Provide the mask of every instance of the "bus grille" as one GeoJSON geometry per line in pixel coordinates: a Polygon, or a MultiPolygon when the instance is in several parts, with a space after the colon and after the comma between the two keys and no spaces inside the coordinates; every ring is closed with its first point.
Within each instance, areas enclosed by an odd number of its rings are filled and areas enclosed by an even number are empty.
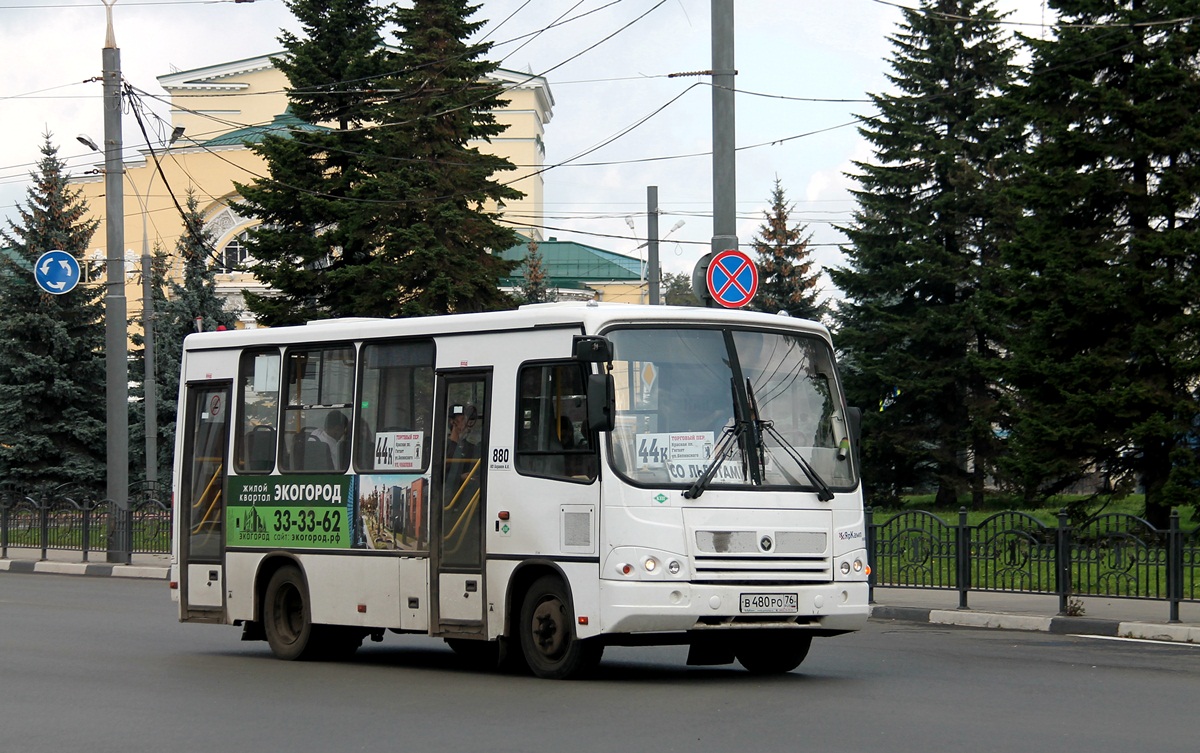
{"type": "Polygon", "coordinates": [[[780,584],[800,582],[811,583],[822,583],[832,581],[831,563],[827,557],[779,557],[759,556],[734,558],[724,557],[708,557],[700,555],[695,558],[695,581],[713,583],[773,583],[780,584]]]}
{"type": "Polygon", "coordinates": [[[696,580],[700,582],[738,583],[808,583],[831,582],[832,568],[828,550],[828,534],[823,531],[770,530],[764,531],[739,530],[696,530],[694,539],[696,548],[695,560],[696,580]]]}

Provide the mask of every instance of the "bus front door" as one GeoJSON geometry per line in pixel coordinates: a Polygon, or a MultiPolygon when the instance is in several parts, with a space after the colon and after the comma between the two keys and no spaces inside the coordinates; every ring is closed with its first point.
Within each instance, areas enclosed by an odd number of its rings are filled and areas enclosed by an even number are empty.
{"type": "Polygon", "coordinates": [[[181,587],[185,613],[216,611],[224,607],[222,563],[224,548],[224,493],[228,450],[231,383],[227,382],[188,384],[186,396],[186,424],[179,429],[184,432],[182,475],[178,508],[181,519],[176,524],[184,528],[180,537],[181,587]]]}
{"type": "Polygon", "coordinates": [[[449,370],[439,372],[437,414],[441,428],[434,459],[437,484],[433,490],[438,512],[433,516],[432,547],[435,558],[434,582],[436,614],[430,632],[436,635],[480,634],[483,630],[485,594],[483,574],[483,517],[486,505],[486,458],[490,411],[491,370],[449,370]]]}

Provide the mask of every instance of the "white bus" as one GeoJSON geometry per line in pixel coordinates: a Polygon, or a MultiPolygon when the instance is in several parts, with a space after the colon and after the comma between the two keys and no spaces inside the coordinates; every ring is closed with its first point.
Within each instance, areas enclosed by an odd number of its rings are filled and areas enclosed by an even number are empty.
{"type": "Polygon", "coordinates": [[[563,678],[594,668],[605,645],[689,645],[688,664],[741,664],[753,673],[787,673],[804,661],[812,638],[859,630],[869,616],[863,502],[854,454],[859,413],[844,406],[829,334],[820,324],[775,315],[684,307],[562,303],[527,306],[515,311],[408,319],[343,319],[292,327],[193,334],[184,339],[176,453],[171,587],[182,621],[241,625],[243,640],[265,639],[282,659],[344,657],[389,631],[434,635],[477,664],[527,667],[540,677],[563,678]]]}

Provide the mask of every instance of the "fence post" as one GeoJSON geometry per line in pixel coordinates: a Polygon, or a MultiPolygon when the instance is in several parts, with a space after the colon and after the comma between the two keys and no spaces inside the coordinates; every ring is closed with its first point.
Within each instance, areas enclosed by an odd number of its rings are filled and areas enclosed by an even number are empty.
{"type": "Polygon", "coordinates": [[[968,602],[968,593],[971,587],[970,566],[970,535],[967,520],[967,510],[964,506],[960,508],[958,524],[956,528],[956,580],[958,584],[959,596],[959,604],[958,608],[964,610],[969,609],[968,602]]]}
{"type": "Polygon", "coordinates": [[[81,541],[83,562],[88,562],[89,556],[90,534],[90,526],[91,510],[88,499],[84,498],[83,503],[82,522],[81,541]]]}
{"type": "Polygon", "coordinates": [[[1059,615],[1066,615],[1068,610],[1068,602],[1071,589],[1070,548],[1071,538],[1069,524],[1069,516],[1065,510],[1061,510],[1057,515],[1058,525],[1056,531],[1056,554],[1055,558],[1056,578],[1056,591],[1059,602],[1059,615]]]}
{"type": "Polygon", "coordinates": [[[40,542],[40,560],[44,561],[48,559],[49,521],[49,512],[50,504],[47,500],[44,492],[39,502],[40,542]]]}
{"type": "Polygon", "coordinates": [[[875,550],[876,532],[873,516],[873,511],[872,507],[865,507],[864,511],[865,521],[865,544],[867,551],[868,579],[868,604],[874,604],[874,591],[876,580],[876,554],[875,550]]]}
{"type": "Polygon", "coordinates": [[[1183,594],[1183,558],[1182,533],[1180,529],[1180,517],[1178,509],[1173,509],[1170,515],[1167,550],[1167,587],[1169,602],[1169,623],[1180,623],[1179,607],[1183,594]]]}
{"type": "Polygon", "coordinates": [[[7,559],[7,554],[9,537],[10,517],[10,507],[9,498],[6,494],[4,498],[0,498],[0,558],[7,559]]]}

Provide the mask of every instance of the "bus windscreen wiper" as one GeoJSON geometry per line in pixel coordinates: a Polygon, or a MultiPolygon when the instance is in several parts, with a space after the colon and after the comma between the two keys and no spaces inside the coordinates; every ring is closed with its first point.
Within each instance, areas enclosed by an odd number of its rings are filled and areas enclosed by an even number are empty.
{"type": "Polygon", "coordinates": [[[829,501],[834,498],[834,494],[828,485],[808,461],[786,441],[774,427],[771,421],[759,421],[760,427],[776,440],[781,448],[795,461],[809,481],[817,490],[817,498],[821,501],[829,501]]]}
{"type": "Polygon", "coordinates": [[[720,467],[732,452],[734,446],[738,444],[740,436],[746,429],[746,422],[738,421],[734,427],[726,427],[723,431],[721,438],[715,448],[708,465],[703,472],[683,494],[685,499],[694,499],[699,497],[705,490],[720,467]]]}
{"type": "Polygon", "coordinates": [[[784,438],[774,427],[772,421],[761,419],[751,383],[748,378],[746,388],[750,407],[755,428],[760,437],[758,446],[761,454],[762,450],[761,434],[765,432],[775,439],[779,445],[798,465],[808,480],[817,490],[817,497],[819,501],[829,501],[834,498],[834,494],[828,485],[807,460],[787,442],[784,438]]]}

